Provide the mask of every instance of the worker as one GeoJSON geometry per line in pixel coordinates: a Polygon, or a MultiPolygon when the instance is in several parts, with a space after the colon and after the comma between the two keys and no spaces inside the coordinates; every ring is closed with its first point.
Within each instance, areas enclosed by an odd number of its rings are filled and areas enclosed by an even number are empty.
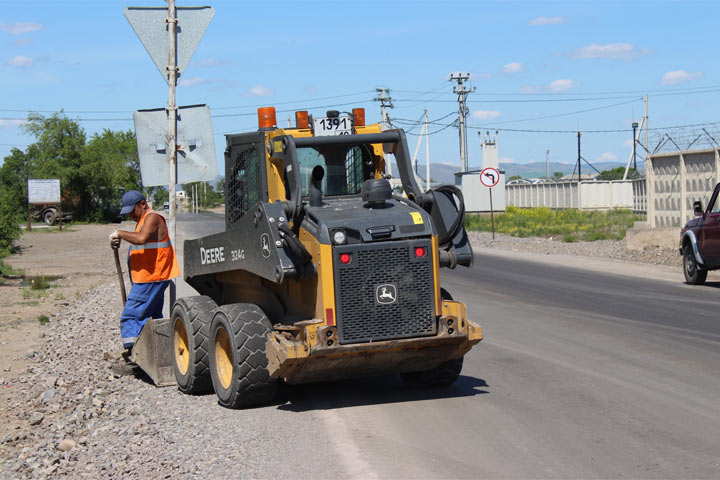
{"type": "Polygon", "coordinates": [[[133,374],[136,366],[130,360],[130,355],[142,328],[148,318],[163,318],[164,293],[171,279],[181,275],[164,217],[151,209],[142,193],[132,190],[123,194],[121,215],[127,215],[137,222],[134,231],[116,230],[110,234],[111,248],[118,249],[122,240],[129,242],[128,262],[132,286],[121,315],[120,328],[123,345],[125,349],[119,360],[113,367],[113,372],[120,374],[133,374]]]}

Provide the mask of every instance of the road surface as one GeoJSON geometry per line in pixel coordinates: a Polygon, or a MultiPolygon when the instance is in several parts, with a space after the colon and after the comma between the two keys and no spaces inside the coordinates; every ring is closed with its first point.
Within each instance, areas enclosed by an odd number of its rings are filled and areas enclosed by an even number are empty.
{"type": "MultiPolygon", "coordinates": [[[[476,255],[474,268],[443,272],[443,286],[466,305],[472,318],[482,324],[486,338],[466,356],[463,374],[452,388],[409,390],[394,376],[290,388],[288,402],[272,408],[284,411],[319,411],[323,426],[347,475],[356,478],[720,478],[720,304],[718,284],[694,288],[680,282],[622,276],[486,255],[476,255]]],[[[205,235],[210,227],[181,217],[178,228],[205,235]]],[[[321,463],[322,454],[315,452],[312,461],[321,463]]]]}

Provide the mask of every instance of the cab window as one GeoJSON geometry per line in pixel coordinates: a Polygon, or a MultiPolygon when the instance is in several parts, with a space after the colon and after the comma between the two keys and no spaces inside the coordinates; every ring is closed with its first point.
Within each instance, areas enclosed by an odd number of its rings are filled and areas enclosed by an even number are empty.
{"type": "Polygon", "coordinates": [[[305,196],[309,195],[309,183],[313,169],[317,166],[321,166],[325,172],[321,187],[323,195],[331,196],[360,194],[363,181],[371,177],[372,169],[372,159],[368,146],[351,146],[353,147],[343,146],[308,148],[297,148],[297,154],[301,177],[302,195],[305,196]]]}

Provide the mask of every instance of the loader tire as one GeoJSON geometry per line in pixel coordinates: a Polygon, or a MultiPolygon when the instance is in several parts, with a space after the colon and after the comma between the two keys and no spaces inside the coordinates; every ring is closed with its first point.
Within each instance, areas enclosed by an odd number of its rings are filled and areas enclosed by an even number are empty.
{"type": "Polygon", "coordinates": [[[210,366],[212,381],[220,405],[232,409],[260,406],[272,402],[277,394],[278,388],[278,380],[270,377],[267,367],[266,346],[267,337],[272,330],[272,325],[262,310],[255,304],[231,304],[217,308],[210,327],[210,366]]]}
{"type": "Polygon", "coordinates": [[[170,339],[172,355],[171,354],[174,374],[180,391],[187,394],[198,394],[210,392],[212,388],[209,361],[209,337],[213,311],[218,305],[208,296],[194,296],[179,299],[175,302],[171,314],[171,321],[172,335],[170,339]]]}
{"type": "Polygon", "coordinates": [[[454,383],[458,378],[462,369],[464,356],[460,358],[449,360],[434,368],[426,371],[405,373],[400,374],[406,385],[413,387],[448,386],[454,383]]]}

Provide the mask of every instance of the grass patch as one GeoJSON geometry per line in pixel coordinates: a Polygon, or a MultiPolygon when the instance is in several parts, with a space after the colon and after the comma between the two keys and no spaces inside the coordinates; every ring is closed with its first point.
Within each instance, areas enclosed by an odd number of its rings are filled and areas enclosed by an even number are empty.
{"type": "Polygon", "coordinates": [[[24,271],[19,269],[16,269],[6,264],[0,260],[0,276],[17,276],[21,275],[25,272],[24,271]]]}
{"type": "Polygon", "coordinates": [[[44,275],[41,275],[33,278],[32,277],[30,289],[35,290],[45,290],[49,289],[51,285],[47,279],[44,275]]]}
{"type": "Polygon", "coordinates": [[[49,317],[46,315],[39,315],[38,318],[38,323],[39,321],[40,325],[44,325],[48,323],[49,321],[49,317]]]}
{"type": "Polygon", "coordinates": [[[46,298],[48,294],[47,290],[34,290],[31,288],[22,288],[22,298],[27,300],[35,298],[36,299],[42,299],[46,298]]]}
{"type": "MultiPolygon", "coordinates": [[[[509,205],[505,212],[495,215],[495,231],[518,237],[559,237],[565,242],[607,240],[620,240],[625,238],[626,230],[632,227],[634,222],[644,220],[644,216],[635,214],[629,210],[615,209],[607,211],[581,211],[574,209],[552,210],[546,207],[530,209],[520,209],[509,205]]],[[[465,225],[468,230],[483,231],[491,231],[491,220],[489,215],[466,215],[465,225]]]]}
{"type": "Polygon", "coordinates": [[[65,300],[65,296],[61,293],[59,292],[54,295],[54,300],[58,301],[63,300],[65,300]]]}

